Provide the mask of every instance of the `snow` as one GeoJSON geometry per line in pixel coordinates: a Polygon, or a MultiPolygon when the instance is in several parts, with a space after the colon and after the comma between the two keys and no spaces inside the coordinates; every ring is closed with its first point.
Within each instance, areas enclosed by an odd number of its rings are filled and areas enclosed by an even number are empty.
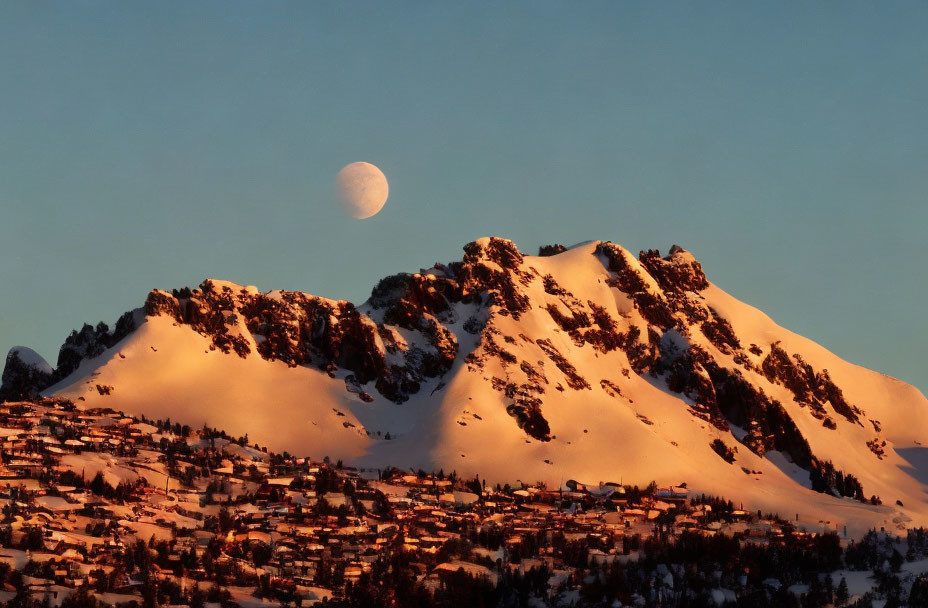
{"type": "Polygon", "coordinates": [[[277,607],[281,605],[279,602],[262,598],[258,598],[254,596],[254,587],[237,587],[231,586],[226,588],[229,591],[233,601],[242,608],[258,608],[277,607]]]}
{"type": "MultiPolygon", "coordinates": [[[[570,478],[645,484],[654,479],[662,486],[687,481],[691,491],[734,497],[748,508],[777,512],[811,530],[822,530],[822,523],[854,536],[874,527],[892,526],[893,508],[871,506],[806,490],[809,475],[777,452],[762,459],[741,445],[734,466],[723,462],[709,447],[712,438],[725,435],[687,412],[678,395],[667,392],[646,377],[623,378],[617,371],[630,366],[623,352],[597,353],[588,347],[577,348],[568,336],[557,330],[544,308],[546,302],[558,303],[535,282],[525,289],[534,307],[518,321],[496,317],[496,328],[509,335],[549,336],[556,347],[593,386],[593,390],[557,392],[548,388],[542,409],[555,437],[550,443],[527,439],[506,412],[507,398],[488,387],[487,377],[506,377],[507,370],[491,360],[485,370],[470,372],[461,364],[450,371],[441,399],[403,438],[375,446],[373,453],[360,461],[366,466],[387,462],[401,466],[452,467],[465,476],[479,474],[491,481],[544,481],[557,488],[570,478]],[[598,389],[598,381],[605,377],[621,387],[623,396],[617,399],[598,389]],[[481,417],[463,426],[456,423],[464,410],[481,417]],[[656,424],[643,426],[639,413],[656,424]],[[761,474],[746,476],[742,466],[761,474]]],[[[851,403],[863,406],[870,417],[907,427],[903,439],[911,445],[916,436],[928,436],[925,399],[915,389],[882,375],[848,364],[819,346],[775,325],[769,318],[711,285],[703,294],[710,305],[729,321],[744,344],[768,345],[777,340],[818,369],[827,369],[851,403]],[[907,413],[904,420],[886,410],[895,408],[907,413]]],[[[795,404],[786,389],[756,375],[750,379],[787,406],[817,456],[832,460],[837,466],[859,477],[866,491],[894,499],[900,495],[913,521],[928,522],[928,511],[920,497],[926,488],[906,473],[919,465],[894,456],[879,462],[864,444],[874,433],[837,417],[838,432],[827,429],[795,404]]],[[[526,257],[524,265],[551,275],[580,301],[591,300],[607,307],[614,318],[621,318],[621,299],[606,284],[607,270],[594,254],[597,242],[549,258],[526,257]]],[[[531,364],[540,361],[551,385],[562,381],[562,374],[531,345],[506,346],[531,364]]],[[[691,338],[723,358],[710,343],[700,336],[691,338]]],[[[638,267],[637,261],[628,255],[629,266],[638,267]]],[[[734,437],[727,438],[730,445],[738,445],[734,437]]]]}
{"type": "Polygon", "coordinates": [[[484,578],[491,581],[495,585],[498,578],[497,574],[484,566],[460,560],[453,560],[451,561],[442,563],[436,566],[435,570],[441,572],[454,572],[461,570],[474,577],[484,578]]]}
{"type": "Polygon", "coordinates": [[[9,356],[15,353],[22,362],[28,366],[36,369],[41,372],[48,374],[52,374],[54,370],[50,364],[40,355],[32,349],[24,346],[15,346],[9,350],[9,356]]]}
{"type": "Polygon", "coordinates": [[[5,563],[17,570],[22,570],[25,565],[30,561],[31,557],[29,553],[20,550],[9,548],[2,548],[0,551],[0,563],[5,563]]]}
{"type": "Polygon", "coordinates": [[[204,281],[204,283],[208,282],[212,284],[214,291],[221,292],[226,291],[230,291],[234,294],[238,294],[243,291],[247,291],[247,288],[232,282],[224,280],[211,278],[204,281]]]}
{"type": "Polygon", "coordinates": [[[733,590],[722,588],[717,588],[710,591],[713,601],[720,606],[729,602],[732,603],[736,602],[737,598],[733,590]]]}
{"type": "Polygon", "coordinates": [[[266,361],[255,353],[245,359],[209,349],[211,342],[205,337],[162,316],[147,318],[139,328],[118,345],[119,358],[111,348],[95,359],[83,362],[74,374],[46,392],[68,398],[85,407],[109,407],[133,414],[145,414],[149,419],[169,418],[197,428],[209,424],[237,436],[249,435],[250,441],[299,454],[321,458],[332,453],[347,458],[359,455],[370,442],[346,401],[344,383],[317,370],[305,367],[291,368],[279,361],[266,361]],[[114,385],[113,395],[101,395],[94,389],[97,384],[114,385]],[[354,427],[344,428],[342,421],[350,422],[354,427]],[[334,410],[340,410],[345,416],[338,416],[334,410]]]}
{"type": "Polygon", "coordinates": [[[479,495],[469,492],[457,491],[453,491],[453,497],[454,503],[458,505],[469,506],[475,504],[479,499],[479,495]]]}
{"type": "Polygon", "coordinates": [[[84,505],[68,503],[64,498],[54,496],[40,496],[35,499],[36,504],[51,511],[59,512],[77,510],[81,509],[84,505]]]}
{"type": "MultiPolygon", "coordinates": [[[[196,428],[208,424],[272,449],[319,458],[324,456],[375,469],[388,465],[458,472],[459,476],[479,475],[489,483],[546,482],[549,487],[561,487],[567,479],[582,479],[592,486],[609,481],[670,486],[686,481],[689,492],[726,496],[748,508],[778,513],[809,530],[835,529],[854,537],[871,528],[928,525],[928,450],[919,443],[928,435],[928,401],[914,387],[842,360],[822,347],[779,326],[765,314],[712,285],[691,298],[700,298],[729,323],[745,348],[755,343],[766,352],[775,341],[790,354],[797,353],[816,370],[827,370],[848,401],[864,410],[860,425],[833,414],[838,430],[827,429],[783,387],[742,368],[745,378],[783,405],[817,456],[858,477],[867,495],[880,495],[886,505],[877,507],[810,491],[808,473],[776,451],[759,457],[736,441],[746,430],[720,431],[688,410],[689,400],[669,391],[664,380],[621,371],[632,368],[624,351],[599,352],[590,345],[578,346],[549,316],[546,305],[567,309],[561,297],[547,293],[538,278],[517,288],[528,297],[532,307],[517,320],[494,314],[491,321],[501,335],[516,339],[504,348],[545,374],[542,413],[551,426],[551,441],[535,441],[519,428],[505,408],[513,402],[491,386],[491,378],[526,381],[519,367],[491,357],[482,369],[466,364],[465,356],[482,348],[480,338],[463,331],[463,323],[476,313],[488,314],[474,305],[456,304],[445,325],[455,333],[461,347],[453,368],[443,377],[429,380],[406,402],[398,406],[378,395],[372,383],[362,388],[375,397],[371,404],[345,389],[346,370],[338,370],[335,379],[316,369],[266,361],[255,352],[244,358],[210,349],[210,340],[167,317],[150,317],[115,348],[88,362],[48,393],[72,399],[82,407],[108,407],[153,418],[170,418],[196,428]],[[567,385],[564,375],[535,342],[518,340],[519,335],[547,338],[592,387],[588,390],[555,389],[567,385]],[[739,448],[734,465],[724,462],[709,446],[715,437],[739,448]],[[886,455],[880,461],[865,444],[877,436],[887,441],[886,455]],[[619,396],[600,388],[601,379],[622,388],[619,396]],[[98,395],[96,383],[114,386],[112,395],[98,395]],[[877,433],[870,421],[879,420],[883,430],[877,433]],[[392,441],[376,439],[389,431],[392,441]]],[[[522,269],[550,275],[580,303],[593,302],[607,310],[623,331],[635,325],[647,336],[647,324],[629,297],[608,284],[607,262],[595,254],[599,241],[582,244],[553,257],[524,257],[522,269]]],[[[738,366],[694,328],[687,333],[665,332],[665,343],[681,349],[697,344],[726,366],[738,366]]],[[[657,283],[628,251],[618,248],[630,269],[637,271],[654,297],[664,298],[657,283]]],[[[117,465],[85,461],[83,467],[120,478],[117,465]]],[[[409,344],[427,347],[419,333],[393,328],[409,344]]],[[[231,445],[227,449],[264,459],[263,452],[231,445]]],[[[235,326],[254,348],[255,339],[241,323],[235,326]]],[[[673,262],[689,263],[694,257],[678,250],[673,262]]],[[[213,280],[214,285],[240,292],[242,286],[213,280]]]]}

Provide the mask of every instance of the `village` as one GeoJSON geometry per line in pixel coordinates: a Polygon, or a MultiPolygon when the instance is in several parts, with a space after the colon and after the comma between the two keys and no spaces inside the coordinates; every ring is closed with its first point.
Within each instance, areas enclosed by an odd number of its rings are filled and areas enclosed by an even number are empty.
{"type": "MultiPolygon", "coordinates": [[[[693,572],[657,555],[677,547],[684,551],[779,551],[821,561],[819,573],[841,567],[842,547],[838,535],[801,532],[774,515],[746,511],[720,498],[691,495],[685,486],[637,488],[606,480],[591,486],[571,480],[562,488],[494,486],[441,471],[364,470],[271,452],[211,428],[191,429],[176,422],[139,419],[110,410],[81,410],[68,401],[48,400],[0,404],[0,507],[0,602],[19,606],[160,605],[466,605],[478,601],[513,599],[510,605],[592,605],[590,593],[601,593],[613,605],[658,605],[686,593],[712,600],[708,605],[733,604],[759,590],[773,602],[788,592],[794,597],[811,591],[800,570],[775,575],[722,558],[706,560],[705,572],[693,572]]],[[[829,597],[842,594],[835,580],[829,597]]]]}

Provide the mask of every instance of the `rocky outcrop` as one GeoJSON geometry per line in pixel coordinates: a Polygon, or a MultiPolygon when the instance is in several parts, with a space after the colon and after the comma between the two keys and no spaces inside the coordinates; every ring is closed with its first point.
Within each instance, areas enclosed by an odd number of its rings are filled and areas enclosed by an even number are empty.
{"type": "Polygon", "coordinates": [[[107,324],[101,321],[95,327],[85,323],[80,330],[74,330],[66,339],[60,350],[54,376],[54,382],[66,377],[76,370],[82,360],[97,357],[131,333],[136,327],[133,312],[127,312],[120,317],[112,331],[107,324]]]}
{"type": "Polygon", "coordinates": [[[543,245],[539,247],[538,257],[548,257],[553,256],[568,250],[568,248],[561,244],[554,244],[550,245],[543,245]]]}
{"type": "Polygon", "coordinates": [[[770,351],[761,364],[761,370],[769,381],[783,385],[792,392],[797,403],[809,407],[813,414],[820,419],[826,418],[828,414],[826,406],[830,404],[833,410],[851,422],[859,423],[860,409],[851,405],[846,401],[840,388],[835,385],[826,370],[817,372],[796,353],[791,358],[788,353],[780,347],[778,342],[770,345],[770,351]]]}
{"type": "Polygon", "coordinates": [[[44,390],[75,372],[83,360],[92,359],[101,355],[131,333],[136,327],[135,312],[131,311],[121,315],[112,331],[106,323],[100,322],[95,327],[85,323],[81,329],[72,331],[60,348],[56,368],[52,368],[33,351],[24,347],[16,347],[8,354],[2,376],[3,382],[0,388],[0,401],[6,400],[35,398],[44,390]]]}
{"type": "Polygon", "coordinates": [[[15,347],[8,353],[2,375],[2,384],[0,384],[0,402],[34,399],[39,395],[40,391],[51,384],[54,378],[53,370],[37,353],[24,347],[15,347]]]}
{"type": "Polygon", "coordinates": [[[676,323],[673,312],[664,295],[652,292],[642,275],[631,265],[626,257],[626,252],[612,243],[608,242],[598,245],[597,254],[603,256],[607,261],[607,267],[613,274],[608,284],[617,288],[633,299],[637,308],[648,323],[661,329],[668,329],[673,327],[676,323]]]}
{"type": "MultiPolygon", "coordinates": [[[[531,306],[519,286],[532,278],[521,266],[524,258],[511,241],[491,237],[467,244],[463,261],[445,266],[437,263],[428,273],[394,275],[381,280],[374,288],[364,313],[349,302],[330,300],[297,292],[273,292],[265,294],[207,280],[199,288],[176,290],[171,293],[157,290],[150,293],[144,308],[146,315],[167,315],[211,338],[214,348],[246,358],[252,351],[247,335],[253,335],[257,353],[265,359],[282,361],[290,365],[312,365],[333,374],[338,368],[350,371],[356,384],[373,382],[380,395],[400,404],[419,390],[423,381],[448,373],[458,354],[458,338],[446,325],[455,321],[454,304],[463,304],[486,308],[516,318],[531,306]],[[411,341],[403,337],[396,329],[410,331],[411,341]]],[[[478,319],[468,323],[476,333],[482,330],[478,319]]]]}
{"type": "Polygon", "coordinates": [[[699,262],[688,252],[678,245],[673,245],[667,256],[661,257],[659,251],[655,250],[642,251],[639,256],[639,261],[648,271],[665,291],[690,291],[697,292],[707,288],[709,284],[699,262]]]}

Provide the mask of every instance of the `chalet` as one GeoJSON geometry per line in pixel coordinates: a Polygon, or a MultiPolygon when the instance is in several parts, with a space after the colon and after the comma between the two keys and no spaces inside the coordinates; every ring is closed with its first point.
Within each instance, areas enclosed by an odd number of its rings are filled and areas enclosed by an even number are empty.
{"type": "Polygon", "coordinates": [[[688,496],[688,491],[685,485],[673,486],[658,489],[657,494],[658,497],[664,500],[678,502],[685,501],[688,496]]]}

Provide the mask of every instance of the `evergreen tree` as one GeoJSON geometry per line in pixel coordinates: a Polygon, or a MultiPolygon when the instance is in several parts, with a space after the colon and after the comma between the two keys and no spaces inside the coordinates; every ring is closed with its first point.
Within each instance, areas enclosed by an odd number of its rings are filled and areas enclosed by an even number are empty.
{"type": "Polygon", "coordinates": [[[923,574],[916,578],[912,585],[908,600],[908,605],[911,607],[922,606],[928,606],[928,575],[923,574]]]}
{"type": "Polygon", "coordinates": [[[846,579],[842,577],[835,593],[835,606],[838,608],[844,608],[849,600],[849,591],[846,579]]]}

